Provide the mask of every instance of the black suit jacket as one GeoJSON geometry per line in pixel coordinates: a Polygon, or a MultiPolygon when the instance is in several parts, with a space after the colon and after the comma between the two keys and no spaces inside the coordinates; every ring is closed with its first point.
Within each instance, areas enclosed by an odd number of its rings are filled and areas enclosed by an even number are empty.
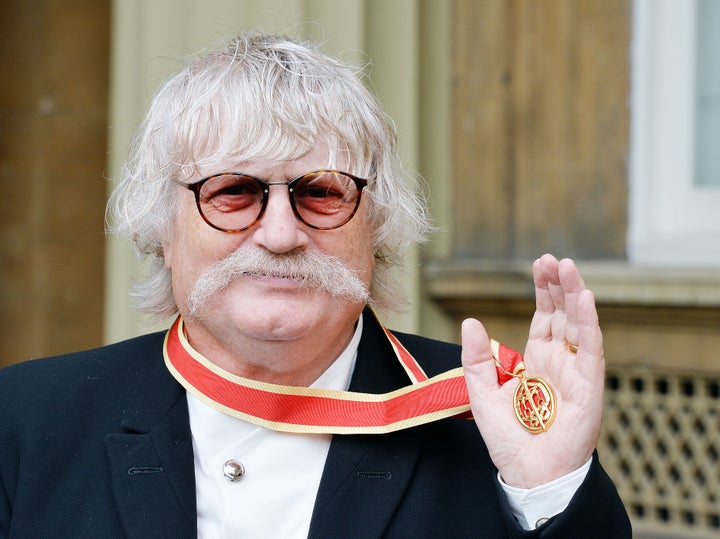
{"type": "MultiPolygon", "coordinates": [[[[153,334],[94,350],[48,359],[31,361],[0,371],[0,538],[161,537],[183,538],[196,536],[195,488],[192,444],[184,389],[168,373],[162,359],[163,334],[153,334]]],[[[630,537],[629,521],[614,487],[594,457],[589,475],[566,511],[535,532],[523,532],[511,516],[483,442],[471,420],[451,419],[386,435],[340,435],[333,438],[312,516],[309,537],[456,537],[503,538],[507,537],[588,538],[616,539],[630,537]]],[[[367,317],[350,389],[380,394],[408,384],[408,380],[373,317],[367,317]]],[[[459,365],[458,346],[409,335],[398,336],[431,376],[459,365]]],[[[253,518],[239,509],[238,518],[253,518]]]]}

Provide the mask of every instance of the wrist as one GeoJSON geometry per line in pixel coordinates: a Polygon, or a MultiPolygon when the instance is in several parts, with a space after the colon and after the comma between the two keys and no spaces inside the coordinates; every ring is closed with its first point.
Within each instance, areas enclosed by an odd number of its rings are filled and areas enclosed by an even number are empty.
{"type": "Polygon", "coordinates": [[[498,472],[498,477],[503,485],[513,488],[527,490],[541,487],[562,479],[582,468],[588,466],[592,456],[592,452],[577,459],[568,460],[564,459],[546,459],[542,462],[530,459],[521,466],[508,466],[498,472]]]}

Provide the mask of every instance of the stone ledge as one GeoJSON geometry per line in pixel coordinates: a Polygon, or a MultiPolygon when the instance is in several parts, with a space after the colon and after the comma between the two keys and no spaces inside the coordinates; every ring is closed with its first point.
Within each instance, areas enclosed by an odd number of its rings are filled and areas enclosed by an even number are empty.
{"type": "MultiPolygon", "coordinates": [[[[654,268],[634,266],[622,262],[600,261],[578,261],[578,265],[588,286],[595,293],[598,304],[643,306],[647,307],[720,308],[720,268],[713,270],[670,268],[654,268]]],[[[456,300],[531,300],[535,297],[532,280],[531,261],[492,261],[472,259],[442,260],[434,259],[423,261],[423,274],[429,295],[440,302],[456,300]]]]}
{"type": "MultiPolygon", "coordinates": [[[[611,262],[580,262],[579,266],[589,287],[594,290],[605,341],[607,364],[617,368],[629,366],[690,371],[710,376],[720,376],[720,365],[717,352],[720,348],[720,271],[676,270],[632,267],[626,264],[611,262]]],[[[477,317],[484,323],[489,333],[508,345],[519,349],[523,347],[527,338],[527,331],[534,309],[534,287],[532,283],[531,262],[446,261],[433,260],[424,262],[423,272],[426,294],[457,323],[467,317],[477,317]]]]}

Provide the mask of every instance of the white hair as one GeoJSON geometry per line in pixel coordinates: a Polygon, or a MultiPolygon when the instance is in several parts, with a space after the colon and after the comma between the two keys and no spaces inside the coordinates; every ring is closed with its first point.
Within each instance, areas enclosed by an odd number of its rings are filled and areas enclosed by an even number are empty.
{"type": "Polygon", "coordinates": [[[405,297],[389,270],[399,265],[409,244],[425,241],[430,226],[424,197],[416,182],[409,182],[397,153],[395,128],[374,95],[364,85],[360,71],[322,53],[314,44],[297,42],[285,37],[260,34],[246,34],[235,37],[226,48],[195,58],[160,87],[132,141],[129,156],[108,205],[109,230],[133,240],[141,257],[151,256],[150,270],[144,281],[135,285],[138,309],[161,318],[177,313],[171,285],[171,275],[164,265],[162,244],[170,235],[175,206],[172,188],[174,179],[187,179],[199,170],[208,170],[222,162],[267,161],[286,161],[298,159],[322,143],[329,148],[329,165],[341,159],[349,172],[370,179],[363,196],[368,198],[376,264],[371,285],[371,304],[382,309],[398,310],[405,306],[405,297]]]}

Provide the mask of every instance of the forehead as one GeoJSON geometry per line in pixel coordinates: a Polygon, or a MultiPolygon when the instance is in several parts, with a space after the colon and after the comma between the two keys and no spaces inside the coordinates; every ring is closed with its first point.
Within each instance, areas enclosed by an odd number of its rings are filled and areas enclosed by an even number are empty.
{"type": "Polygon", "coordinates": [[[298,145],[294,147],[286,147],[285,151],[271,148],[263,152],[253,152],[249,154],[241,155],[219,151],[210,152],[205,156],[193,156],[189,163],[181,167],[180,172],[181,179],[187,181],[195,180],[222,172],[241,172],[262,177],[269,176],[281,176],[289,179],[310,171],[325,168],[342,170],[361,176],[363,167],[358,159],[353,160],[347,151],[343,152],[336,149],[331,150],[327,143],[320,142],[315,146],[309,149],[298,145]]]}

